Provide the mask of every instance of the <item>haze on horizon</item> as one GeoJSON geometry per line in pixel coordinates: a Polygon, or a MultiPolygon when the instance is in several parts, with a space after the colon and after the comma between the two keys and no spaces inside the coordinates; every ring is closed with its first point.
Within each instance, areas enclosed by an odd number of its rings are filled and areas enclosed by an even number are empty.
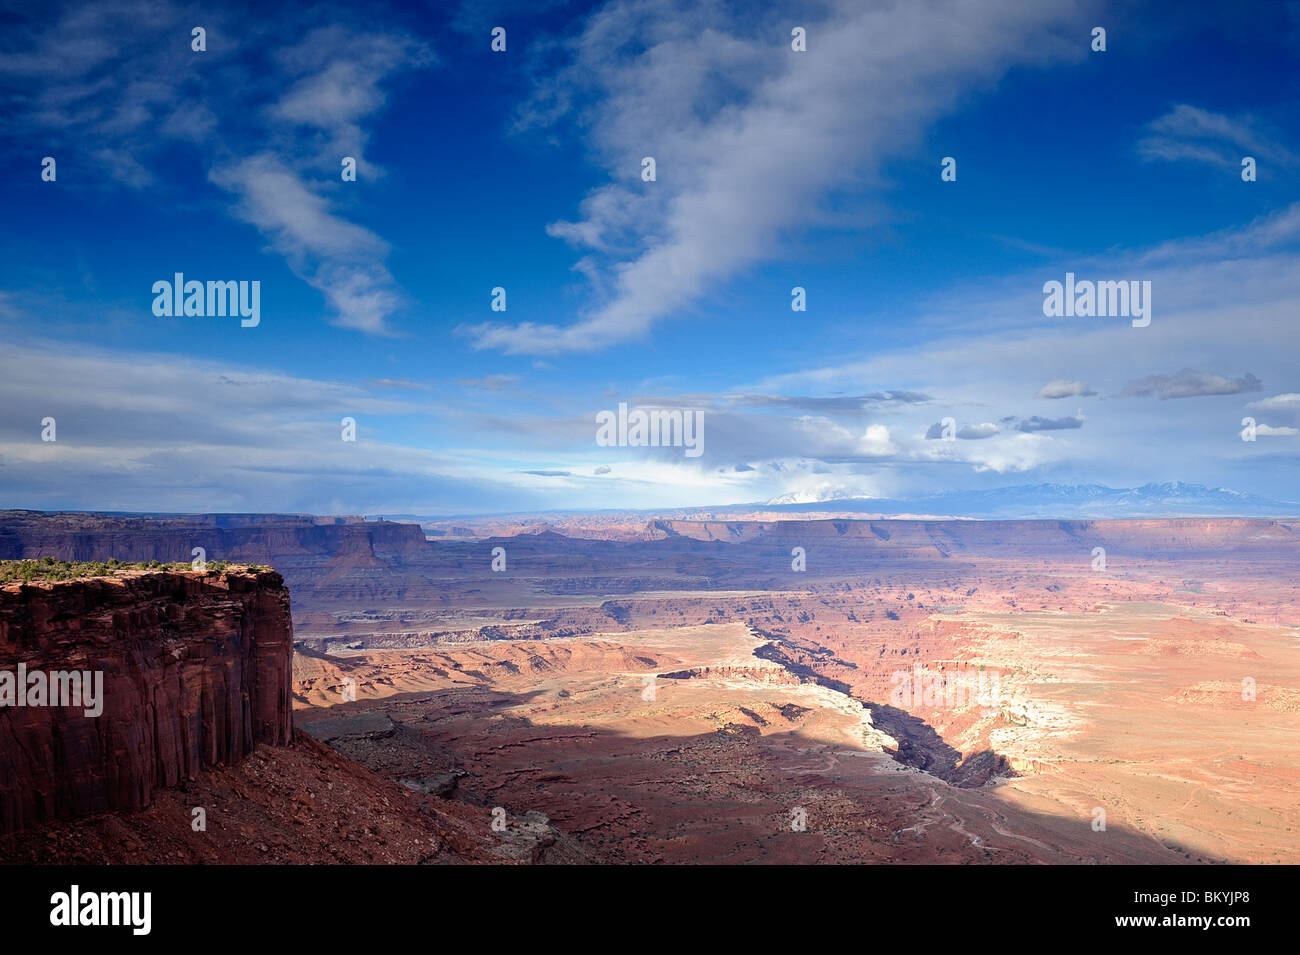
{"type": "Polygon", "coordinates": [[[198,12],[167,0],[112,0],[14,11],[0,41],[4,222],[0,277],[0,499],[5,507],[115,511],[449,515],[680,507],[853,497],[906,500],[1032,484],[1136,486],[1179,481],[1288,501],[1296,484],[1300,417],[1295,321],[1300,303],[1300,101],[1293,80],[1300,6],[1257,2],[1222,12],[1177,4],[950,2],[786,4],[756,16],[742,4],[633,0],[386,7],[381,18],[217,3],[198,12]],[[179,273],[192,280],[260,282],[260,319],[155,316],[153,286],[179,273]],[[625,406],[702,415],[701,451],[598,444],[596,415],[625,406]],[[1121,316],[1045,316],[1044,283],[1150,281],[1148,326],[1121,316]],[[807,51],[791,50],[792,27],[806,28],[807,51]],[[505,52],[489,48],[496,25],[508,30],[505,52]],[[57,160],[57,179],[42,181],[42,157],[57,160]],[[1095,26],[1106,29],[1106,51],[1090,49],[1095,26]],[[956,181],[941,179],[943,157],[956,159],[956,181]],[[356,160],[356,181],[340,177],[342,158],[356,160]],[[193,27],[206,30],[206,50],[191,49],[193,27]],[[806,312],[791,311],[794,288],[805,290],[806,312]],[[643,181],[644,157],[655,157],[656,180],[643,181]],[[1242,158],[1255,160],[1256,180],[1243,181],[1242,158]]]}

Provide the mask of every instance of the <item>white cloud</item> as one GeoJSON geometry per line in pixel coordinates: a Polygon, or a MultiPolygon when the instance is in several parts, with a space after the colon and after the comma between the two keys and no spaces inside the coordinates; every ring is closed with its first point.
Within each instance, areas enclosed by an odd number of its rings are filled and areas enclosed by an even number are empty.
{"type": "Polygon", "coordinates": [[[365,161],[365,123],[386,105],[386,87],[399,75],[431,64],[433,55],[424,44],[401,33],[375,31],[336,12],[336,24],[309,29],[316,12],[281,10],[270,20],[243,22],[219,8],[202,12],[208,47],[202,54],[190,50],[191,12],[166,0],[110,0],[70,8],[64,15],[14,27],[12,46],[22,52],[0,53],[0,78],[22,91],[5,99],[6,123],[59,158],[61,176],[72,174],[84,154],[94,160],[94,180],[113,179],[133,189],[153,188],[163,202],[176,182],[159,178],[154,168],[162,151],[181,145],[196,147],[211,181],[239,194],[237,214],[264,232],[298,275],[325,295],[340,325],[375,334],[389,333],[388,320],[403,298],[383,264],[384,243],[366,229],[348,222],[303,175],[302,169],[328,170],[337,182],[341,155],[357,158],[359,174],[373,179],[381,170],[365,161]]]}
{"type": "Polygon", "coordinates": [[[808,52],[788,50],[789,18],[753,15],[728,22],[721,4],[689,4],[660,0],[611,3],[593,17],[572,49],[573,63],[559,78],[544,85],[522,125],[546,122],[591,95],[598,103],[580,117],[613,180],[583,201],[579,222],[553,224],[550,232],[596,252],[618,251],[609,262],[614,294],[572,326],[488,323],[469,329],[478,347],[517,353],[590,351],[642,337],[655,323],[692,305],[701,294],[778,251],[783,235],[821,220],[820,203],[828,192],[876,176],[883,160],[912,149],[927,126],[972,90],[995,81],[1013,64],[1082,55],[1083,47],[1053,34],[1075,11],[1001,0],[968,6],[931,0],[884,6],[837,0],[821,22],[808,21],[808,52]],[[640,181],[641,158],[656,158],[658,182],[640,181]]]}
{"type": "Polygon", "coordinates": [[[296,274],[323,293],[337,313],[336,324],[372,333],[389,333],[386,319],[399,304],[399,295],[383,262],[388,247],[377,235],[330,212],[328,201],[306,187],[301,178],[272,155],[260,155],[212,171],[211,178],[217,184],[239,196],[236,213],[271,238],[273,248],[284,257],[296,274]]]}
{"type": "Polygon", "coordinates": [[[1146,160],[1185,161],[1199,162],[1226,168],[1239,168],[1243,156],[1252,155],[1258,162],[1293,168],[1297,163],[1297,156],[1260,130],[1257,122],[1248,117],[1231,117],[1197,108],[1187,104],[1178,104],[1168,113],[1150,122],[1147,127],[1147,134],[1138,144],[1138,153],[1146,160]]]}
{"type": "Polygon", "coordinates": [[[1263,410],[1300,411],[1300,393],[1285,393],[1276,395],[1257,401],[1249,403],[1247,407],[1263,410]]]}
{"type": "MultiPolygon", "coordinates": [[[[1241,456],[1250,449],[1237,440],[1243,403],[1284,417],[1273,424],[1300,425],[1300,392],[1294,359],[1300,306],[1300,207],[1298,203],[1239,227],[1143,249],[1127,250],[948,289],[916,306],[917,315],[943,315],[943,323],[916,322],[914,340],[896,348],[844,355],[841,361],[767,375],[737,388],[776,393],[836,392],[881,382],[932,396],[924,406],[897,408],[895,433],[920,435],[939,417],[1016,422],[1025,394],[1072,392],[1079,386],[1113,396],[1133,381],[1152,394],[1223,394],[1184,401],[1101,400],[1091,410],[1084,428],[1033,433],[1003,434],[983,441],[903,442],[896,462],[964,463],[995,472],[1040,467],[1056,481],[1080,480],[1126,486],[1173,478],[1229,487],[1247,482],[1241,456]],[[1041,287],[1045,278],[1062,276],[1067,268],[1081,275],[1150,277],[1153,284],[1153,321],[1147,329],[1099,319],[1043,320],[1041,287]],[[1260,386],[1276,389],[1272,398],[1245,393],[1260,386]],[[1006,443],[1013,436],[1051,443],[1006,443]]],[[[917,484],[949,480],[933,467],[915,470],[917,484]]],[[[1256,469],[1249,477],[1284,482],[1281,469],[1264,476],[1256,469]]],[[[1263,493],[1284,494],[1258,485],[1263,493]]]]}
{"type": "Polygon", "coordinates": [[[991,437],[997,434],[1000,430],[997,425],[990,422],[985,422],[977,424],[964,426],[957,431],[957,437],[961,439],[972,440],[979,440],[991,437]]]}
{"type": "Polygon", "coordinates": [[[1218,395],[1230,395],[1261,390],[1261,382],[1251,372],[1235,378],[1216,373],[1185,368],[1175,373],[1150,375],[1128,383],[1123,392],[1124,397],[1157,395],[1161,400],[1218,395]]]}
{"type": "Polygon", "coordinates": [[[996,443],[977,445],[967,459],[977,472],[991,471],[999,474],[1029,471],[1041,466],[1059,456],[1059,451],[1050,439],[1036,434],[1018,433],[996,443]]]}
{"type": "Polygon", "coordinates": [[[448,507],[490,509],[503,493],[515,493],[498,472],[453,454],[382,440],[377,423],[386,419],[434,416],[446,411],[439,406],[377,397],[361,387],[169,355],[76,348],[63,341],[8,345],[0,354],[0,404],[10,411],[0,421],[0,494],[11,506],[76,507],[128,510],[331,510],[331,501],[351,501],[350,511],[406,513],[440,499],[448,507]],[[341,441],[341,418],[355,416],[362,434],[355,444],[341,441]],[[41,441],[41,420],[55,418],[57,442],[41,441]]]}
{"type": "Polygon", "coordinates": [[[371,179],[379,170],[365,162],[364,151],[367,137],[361,123],[384,107],[387,97],[384,85],[393,76],[404,71],[426,67],[434,61],[433,53],[422,43],[400,34],[362,32],[337,24],[311,30],[298,44],[280,53],[277,58],[287,75],[297,78],[267,112],[273,120],[293,128],[292,140],[299,141],[305,129],[315,129],[321,136],[309,144],[320,164],[337,168],[341,156],[350,155],[358,160],[359,174],[371,179]]]}
{"type": "Polygon", "coordinates": [[[1272,426],[1261,423],[1255,427],[1255,434],[1258,436],[1294,436],[1300,434],[1300,429],[1288,426],[1272,426]]]}
{"type": "Polygon", "coordinates": [[[1091,396],[1096,394],[1083,382],[1057,378],[1051,381],[1038,390],[1036,397],[1050,399],[1058,399],[1076,396],[1091,396]]]}

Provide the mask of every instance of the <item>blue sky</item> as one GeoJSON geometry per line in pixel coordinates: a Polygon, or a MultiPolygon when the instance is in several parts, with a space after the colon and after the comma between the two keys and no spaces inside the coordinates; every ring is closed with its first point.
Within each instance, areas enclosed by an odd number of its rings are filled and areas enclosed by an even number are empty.
{"type": "Polygon", "coordinates": [[[895,497],[1043,481],[1125,486],[1178,479],[1294,500],[1300,420],[1296,320],[1300,313],[1300,3],[1242,3],[1220,11],[1185,4],[865,2],[771,5],[675,2],[406,4],[272,11],[267,6],[141,1],[6,11],[0,38],[0,203],[0,507],[434,514],[707,504],[852,495],[895,497]],[[594,415],[621,403],[702,413],[705,453],[597,445],[594,415]],[[260,281],[262,321],[153,315],[151,286],[178,271],[189,279],[260,281]],[[1137,329],[1124,317],[1044,317],[1043,282],[1080,279],[1151,281],[1152,324],[1137,329]],[[341,157],[358,159],[357,182],[340,180],[341,157]],[[807,289],[807,312],[791,311],[791,287],[807,289]],[[791,27],[807,29],[807,51],[790,50],[791,27]],[[641,157],[656,157],[657,181],[641,181],[641,157]],[[957,181],[940,181],[942,157],[957,159],[957,181]],[[342,417],[356,418],[358,440],[341,441],[342,417]],[[490,50],[492,27],[506,28],[506,52],[490,50]],[[1257,181],[1242,182],[1241,157],[1256,159],[1257,181]],[[1090,49],[1093,27],[1106,28],[1106,52],[1090,49]],[[57,420],[57,441],[40,440],[45,416],[57,420]],[[507,311],[490,310],[495,286],[506,288],[507,311]],[[56,158],[57,180],[41,181],[44,156],[56,158]],[[191,50],[192,27],[206,29],[206,51],[191,50]],[[1244,417],[1257,420],[1257,440],[1240,440],[1244,417]],[[951,417],[956,440],[933,437],[951,417]]]}

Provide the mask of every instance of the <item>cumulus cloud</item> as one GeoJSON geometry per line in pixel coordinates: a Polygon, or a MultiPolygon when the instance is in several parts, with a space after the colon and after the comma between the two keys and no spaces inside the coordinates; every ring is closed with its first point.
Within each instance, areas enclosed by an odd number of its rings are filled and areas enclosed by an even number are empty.
{"type": "Polygon", "coordinates": [[[927,441],[907,449],[904,453],[906,460],[923,466],[965,464],[975,472],[1009,473],[1029,471],[1058,462],[1069,453],[1066,446],[1044,435],[1012,431],[1001,431],[984,439],[961,441],[927,441]]]}
{"type": "MultiPolygon", "coordinates": [[[[792,445],[794,449],[806,448],[809,455],[825,461],[845,461],[883,459],[896,455],[899,449],[892,439],[888,427],[882,424],[871,424],[861,431],[824,419],[805,417],[794,421],[794,435],[803,438],[792,445]]],[[[758,430],[763,427],[763,422],[753,422],[758,430]]],[[[761,438],[761,431],[755,434],[761,438]]]]}
{"type": "Polygon", "coordinates": [[[1058,451],[1049,443],[1050,439],[1034,434],[1018,433],[1008,436],[1005,441],[992,442],[986,447],[980,445],[980,454],[969,459],[973,469],[978,472],[1010,473],[1031,471],[1051,461],[1058,451]]]}
{"type": "Polygon", "coordinates": [[[964,426],[958,429],[956,433],[957,438],[968,440],[979,440],[991,437],[1000,432],[998,426],[989,422],[983,422],[978,424],[964,426]]]}
{"type": "MultiPolygon", "coordinates": [[[[954,434],[957,439],[966,440],[981,440],[993,437],[999,433],[1001,429],[996,424],[989,422],[965,425],[955,429],[954,434]]],[[[943,439],[944,427],[942,422],[936,422],[927,429],[924,437],[928,440],[943,439]]]]}

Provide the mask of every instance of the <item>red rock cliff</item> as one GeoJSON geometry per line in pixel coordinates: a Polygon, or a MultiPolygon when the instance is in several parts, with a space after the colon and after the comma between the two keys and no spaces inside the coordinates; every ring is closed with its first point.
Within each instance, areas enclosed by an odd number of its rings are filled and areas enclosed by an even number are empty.
{"type": "Polygon", "coordinates": [[[284,744],[292,737],[291,680],[292,637],[289,594],[280,575],[272,571],[235,570],[223,573],[139,572],[118,576],[0,587],[0,671],[17,672],[20,662],[30,671],[103,671],[102,714],[86,717],[82,707],[0,706],[0,833],[53,820],[113,809],[136,810],[149,806],[154,790],[194,777],[202,767],[239,762],[257,743],[284,744]]]}

